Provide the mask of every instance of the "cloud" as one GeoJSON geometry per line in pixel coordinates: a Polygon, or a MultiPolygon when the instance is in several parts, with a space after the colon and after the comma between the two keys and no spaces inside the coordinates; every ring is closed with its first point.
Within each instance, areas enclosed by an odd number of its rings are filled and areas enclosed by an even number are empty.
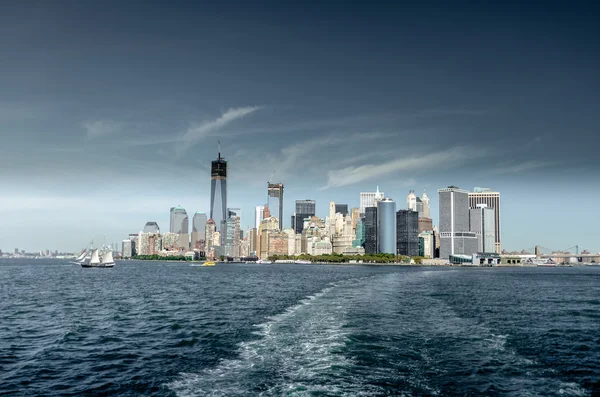
{"type": "Polygon", "coordinates": [[[261,107],[256,106],[250,107],[232,108],[223,113],[221,116],[214,120],[191,126],[182,137],[181,139],[185,144],[188,147],[205,138],[211,136],[216,132],[228,124],[234,121],[250,114],[260,109],[261,107]]]}
{"type": "Polygon", "coordinates": [[[522,162],[517,164],[505,162],[497,165],[491,172],[493,174],[502,174],[519,173],[531,170],[542,168],[556,164],[557,163],[553,161],[533,160],[522,162]]]}
{"type": "Polygon", "coordinates": [[[82,123],[82,127],[86,130],[86,134],[88,138],[97,138],[117,133],[123,130],[126,124],[109,120],[96,120],[94,121],[87,121],[82,123]]]}
{"type": "Polygon", "coordinates": [[[419,156],[404,157],[379,164],[367,164],[359,166],[353,166],[335,170],[328,171],[328,184],[321,189],[325,189],[350,185],[358,183],[367,180],[387,175],[393,172],[428,169],[446,165],[453,162],[461,161],[467,158],[467,149],[462,147],[459,147],[448,150],[419,156]]]}

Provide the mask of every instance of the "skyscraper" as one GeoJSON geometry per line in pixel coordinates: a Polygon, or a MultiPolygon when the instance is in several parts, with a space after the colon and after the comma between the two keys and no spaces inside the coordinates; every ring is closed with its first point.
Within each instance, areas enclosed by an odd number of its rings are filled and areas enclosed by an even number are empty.
{"type": "Polygon", "coordinates": [[[335,213],[340,213],[345,216],[349,214],[348,207],[348,205],[346,204],[335,204],[335,213]]]}
{"type": "Polygon", "coordinates": [[[196,212],[193,217],[192,224],[192,239],[191,241],[192,249],[197,249],[204,253],[206,246],[206,232],[207,214],[200,212],[196,212]]]}
{"type": "Polygon", "coordinates": [[[292,227],[297,234],[302,233],[304,223],[304,219],[309,218],[315,216],[316,204],[315,200],[306,199],[304,200],[296,200],[295,205],[295,213],[293,217],[294,221],[292,227]]]}
{"type": "Polygon", "coordinates": [[[385,253],[396,254],[396,241],[397,237],[396,228],[396,204],[391,198],[385,198],[377,202],[377,224],[378,246],[378,253],[385,253]]]}
{"type": "Polygon", "coordinates": [[[376,192],[360,192],[360,213],[366,213],[366,208],[371,207],[376,207],[376,202],[384,198],[384,193],[379,191],[378,186],[376,192]]]}
{"type": "Polygon", "coordinates": [[[364,242],[365,253],[370,254],[374,254],[378,253],[378,248],[377,239],[378,235],[377,230],[377,207],[366,207],[365,210],[364,226],[365,234],[365,244],[364,242]]]}
{"type": "Polygon", "coordinates": [[[423,212],[421,216],[421,214],[418,216],[425,218],[431,218],[430,213],[430,200],[427,195],[425,191],[424,191],[420,199],[422,203],[423,207],[423,212]]]}
{"type": "Polygon", "coordinates": [[[255,209],[255,227],[257,230],[260,225],[260,223],[264,217],[264,212],[265,206],[256,206],[255,209]]]}
{"type": "Polygon", "coordinates": [[[283,228],[283,203],[284,183],[268,183],[268,207],[272,215],[277,216],[279,223],[279,230],[281,231],[283,228]]]}
{"type": "Polygon", "coordinates": [[[397,244],[398,254],[409,256],[419,256],[419,241],[418,212],[410,210],[400,210],[396,212],[397,228],[397,244]]]}
{"type": "MultiPolygon", "coordinates": [[[[222,228],[227,217],[226,211],[227,205],[227,163],[221,156],[219,148],[218,159],[211,162],[211,191],[210,214],[210,218],[214,221],[217,231],[221,231],[222,228]]],[[[222,235],[225,236],[224,229],[222,235]]]]}
{"type": "Polygon", "coordinates": [[[146,223],[143,229],[143,233],[153,233],[158,234],[160,233],[160,229],[157,223],[152,221],[150,221],[146,223]]]}
{"type": "Polygon", "coordinates": [[[473,192],[469,192],[469,208],[476,208],[478,204],[486,204],[488,208],[494,208],[495,224],[495,252],[500,254],[501,249],[500,204],[500,193],[487,188],[482,188],[476,187],[473,192]]]}
{"type": "Polygon", "coordinates": [[[405,207],[409,210],[416,211],[418,212],[417,203],[417,198],[413,190],[410,190],[406,200],[407,202],[407,207],[405,207]]]}
{"type": "Polygon", "coordinates": [[[488,253],[496,253],[495,240],[495,212],[493,208],[489,208],[486,204],[478,204],[476,208],[472,208],[469,210],[470,216],[469,223],[470,221],[470,231],[474,232],[477,236],[478,248],[477,252],[488,253]]]}
{"type": "Polygon", "coordinates": [[[185,209],[179,205],[175,207],[171,207],[170,212],[170,233],[183,234],[189,234],[189,221],[187,213],[185,209]]]}
{"type": "Polygon", "coordinates": [[[440,258],[448,259],[450,255],[471,255],[477,251],[477,239],[475,234],[469,230],[469,220],[468,191],[462,190],[454,186],[438,190],[439,196],[439,216],[440,238],[440,258]]]}

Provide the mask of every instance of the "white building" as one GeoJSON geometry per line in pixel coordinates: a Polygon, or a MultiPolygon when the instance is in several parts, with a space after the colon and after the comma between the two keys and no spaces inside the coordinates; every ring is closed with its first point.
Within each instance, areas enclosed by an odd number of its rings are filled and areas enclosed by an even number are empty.
{"type": "Polygon", "coordinates": [[[255,229],[256,227],[257,231],[260,226],[260,224],[264,217],[264,211],[265,207],[263,206],[256,206],[255,211],[255,229]]]}
{"type": "Polygon", "coordinates": [[[486,204],[490,208],[494,209],[495,225],[495,253],[501,253],[501,239],[500,204],[500,193],[487,188],[482,188],[476,187],[473,192],[468,192],[469,208],[476,208],[478,204],[486,204]]]}
{"type": "Polygon", "coordinates": [[[379,192],[378,186],[376,192],[360,192],[360,213],[365,213],[365,208],[370,207],[375,207],[377,201],[384,199],[384,192],[379,192]]]}
{"type": "Polygon", "coordinates": [[[418,212],[417,203],[417,198],[413,190],[411,190],[407,196],[406,203],[407,201],[407,209],[410,210],[417,212],[418,212]]]}
{"type": "Polygon", "coordinates": [[[312,255],[319,256],[319,255],[332,254],[332,245],[329,241],[325,240],[319,240],[321,241],[316,241],[313,245],[313,251],[312,255]]]}
{"type": "Polygon", "coordinates": [[[432,259],[434,256],[434,238],[433,231],[424,231],[419,234],[419,239],[423,239],[423,256],[426,258],[432,259]]]}
{"type": "Polygon", "coordinates": [[[430,200],[427,195],[425,191],[424,191],[420,199],[422,203],[423,206],[422,217],[427,218],[431,218],[430,213],[430,200]]]}
{"type": "Polygon", "coordinates": [[[293,228],[286,228],[282,231],[287,235],[288,249],[287,255],[291,256],[296,255],[296,234],[293,228]]]}

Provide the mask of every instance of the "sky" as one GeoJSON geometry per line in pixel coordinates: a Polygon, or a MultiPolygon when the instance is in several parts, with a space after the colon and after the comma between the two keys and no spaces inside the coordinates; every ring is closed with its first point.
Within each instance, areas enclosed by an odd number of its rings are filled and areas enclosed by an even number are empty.
{"type": "Polygon", "coordinates": [[[50,250],[77,251],[93,241],[115,243],[142,229],[147,221],[157,221],[162,230],[168,230],[169,208],[181,204],[192,218],[194,211],[209,212],[210,161],[216,158],[218,139],[229,169],[228,206],[242,208],[242,227],[252,226],[254,206],[266,203],[266,180],[284,182],[284,226],[289,226],[295,199],[316,199],[317,215],[326,216],[329,200],[358,207],[360,192],[379,189],[405,209],[408,190],[428,191],[435,224],[439,215],[437,189],[453,185],[469,190],[481,185],[501,192],[502,247],[512,251],[540,246],[558,250],[577,245],[582,249],[600,251],[598,197],[600,193],[599,126],[600,112],[600,11],[595,3],[547,2],[544,6],[485,2],[375,2],[175,1],[25,1],[0,3],[0,249],[50,250]]]}

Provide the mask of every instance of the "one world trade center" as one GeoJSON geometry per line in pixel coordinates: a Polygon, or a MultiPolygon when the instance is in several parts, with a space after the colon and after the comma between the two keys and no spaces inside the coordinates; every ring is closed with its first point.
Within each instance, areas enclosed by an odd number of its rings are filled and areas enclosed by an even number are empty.
{"type": "Polygon", "coordinates": [[[221,157],[219,144],[218,159],[211,162],[211,192],[210,213],[210,217],[215,223],[216,228],[220,232],[222,237],[224,236],[224,225],[226,221],[227,195],[227,162],[221,157]]]}

